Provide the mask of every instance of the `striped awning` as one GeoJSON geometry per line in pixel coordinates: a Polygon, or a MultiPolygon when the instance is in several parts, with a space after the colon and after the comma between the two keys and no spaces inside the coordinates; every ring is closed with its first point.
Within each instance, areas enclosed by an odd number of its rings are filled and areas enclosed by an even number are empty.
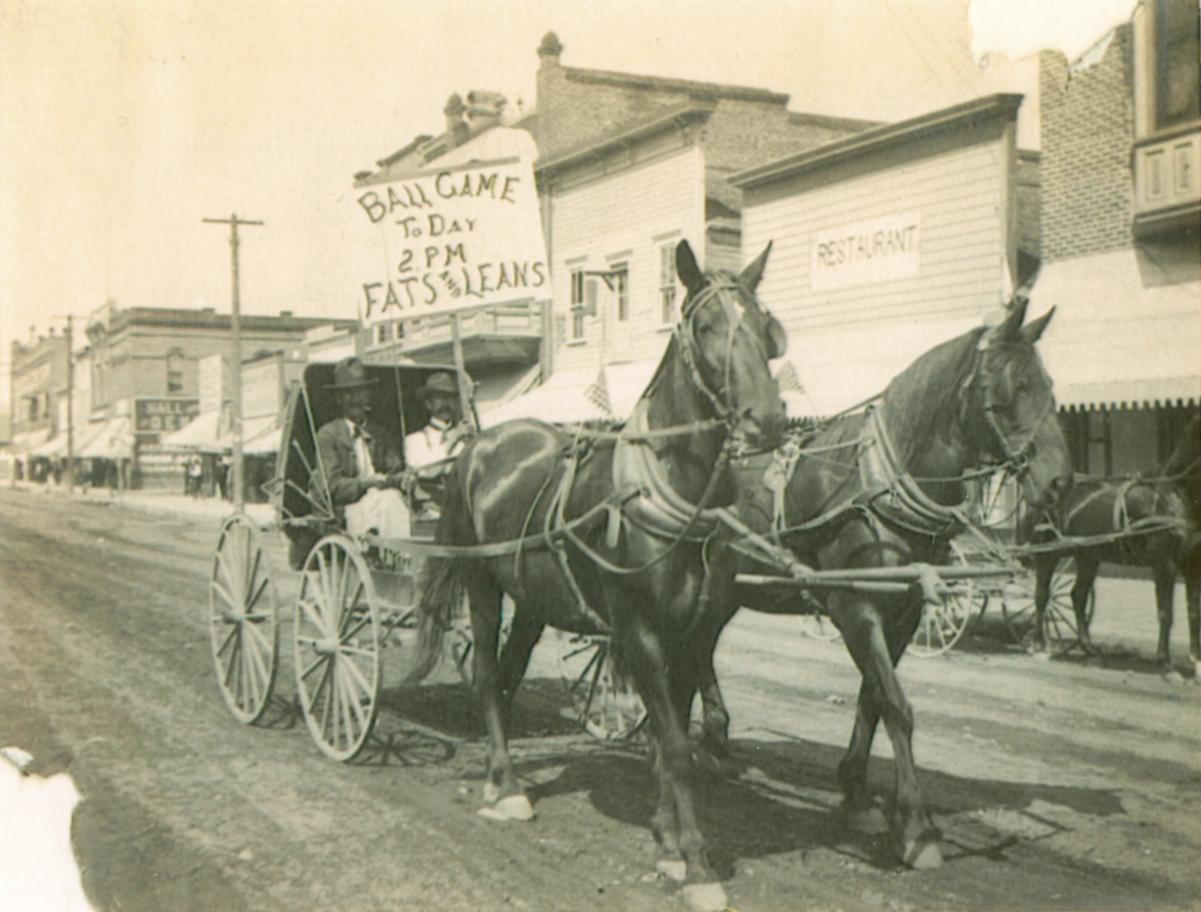
{"type": "Polygon", "coordinates": [[[1044,264],[1031,294],[1030,319],[1043,314],[1054,305],[1056,312],[1039,346],[1046,368],[1054,380],[1057,399],[1062,408],[1143,407],[1201,402],[1201,255],[1194,249],[1174,258],[1168,250],[1157,251],[1154,259],[1129,249],[1044,264]]]}

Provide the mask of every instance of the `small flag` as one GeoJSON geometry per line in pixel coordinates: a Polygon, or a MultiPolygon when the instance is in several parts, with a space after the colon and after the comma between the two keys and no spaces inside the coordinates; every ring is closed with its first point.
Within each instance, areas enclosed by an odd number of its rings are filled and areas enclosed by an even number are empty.
{"type": "Polygon", "coordinates": [[[788,392],[805,393],[804,387],[791,361],[786,361],[784,365],[779,371],[776,376],[777,384],[780,392],[788,392]]]}
{"type": "Polygon", "coordinates": [[[609,418],[613,416],[607,381],[604,366],[602,365],[594,382],[585,389],[584,396],[609,418]]]}

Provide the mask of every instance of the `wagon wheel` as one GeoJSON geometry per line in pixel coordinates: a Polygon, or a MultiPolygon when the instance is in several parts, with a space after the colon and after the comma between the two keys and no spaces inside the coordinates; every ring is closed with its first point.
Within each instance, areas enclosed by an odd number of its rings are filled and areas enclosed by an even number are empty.
{"type": "MultiPolygon", "coordinates": [[[[910,654],[923,658],[944,654],[956,644],[973,622],[987,607],[988,593],[968,578],[950,584],[942,601],[936,605],[924,604],[922,616],[909,648],[910,654]]],[[[967,566],[970,562],[968,556],[957,543],[951,542],[952,565],[967,566]]]]}
{"type": "Polygon", "coordinates": [[[303,566],[301,590],[294,612],[294,648],[297,695],[308,729],[321,751],[337,761],[350,761],[362,750],[371,732],[377,714],[381,681],[380,659],[381,619],[371,573],[353,541],[341,535],[331,535],[320,540],[309,553],[303,566]]]}
{"type": "Polygon", "coordinates": [[[244,513],[234,513],[223,522],[215,551],[209,589],[210,644],[219,685],[228,708],[241,723],[250,724],[258,720],[269,704],[278,665],[278,623],[276,595],[270,576],[268,562],[256,527],[244,513]]]}
{"type": "Polygon", "coordinates": [[[616,669],[610,651],[610,643],[607,637],[579,635],[571,637],[564,642],[559,657],[562,679],[571,699],[575,716],[588,733],[601,740],[612,741],[628,739],[637,733],[647,718],[647,713],[639,696],[627,678],[616,669]]]}
{"type": "MultiPolygon", "coordinates": [[[[1044,616],[1044,634],[1051,655],[1063,655],[1079,645],[1079,637],[1070,593],[1075,582],[1075,574],[1057,569],[1051,577],[1049,597],[1044,616]]],[[[1035,602],[1035,575],[1033,571],[1027,571],[1005,587],[1002,596],[1003,617],[1010,634],[1019,645],[1025,645],[1032,634],[1036,617],[1035,602]]],[[[1095,603],[1095,591],[1090,593],[1086,608],[1086,617],[1091,626],[1095,603]]]]}

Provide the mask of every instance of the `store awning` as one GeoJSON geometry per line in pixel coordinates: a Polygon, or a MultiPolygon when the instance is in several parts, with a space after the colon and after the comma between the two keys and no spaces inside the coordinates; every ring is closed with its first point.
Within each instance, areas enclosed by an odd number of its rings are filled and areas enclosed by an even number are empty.
{"type": "Polygon", "coordinates": [[[104,422],[83,444],[78,451],[81,458],[132,459],[134,442],[129,417],[117,417],[104,422]]]}
{"type": "Polygon", "coordinates": [[[39,457],[51,459],[55,459],[66,456],[67,450],[67,439],[65,433],[50,438],[29,450],[29,456],[34,457],[39,457]]]}
{"type": "Polygon", "coordinates": [[[1138,407],[1201,401],[1201,282],[1195,249],[1178,263],[1165,251],[1153,260],[1130,249],[1044,264],[1031,295],[1030,319],[1043,314],[1054,305],[1057,311],[1039,346],[1046,367],[1053,379],[1060,407],[1138,407]]]}
{"type": "Polygon", "coordinates": [[[216,410],[200,413],[188,424],[163,438],[161,444],[166,447],[191,450],[204,450],[211,451],[219,448],[219,422],[220,412],[216,410]]]}
{"type": "Polygon", "coordinates": [[[488,411],[482,420],[487,427],[516,418],[536,418],[554,423],[566,423],[627,417],[649,382],[657,365],[657,360],[606,365],[602,374],[599,368],[558,370],[546,382],[527,393],[488,411]],[[608,398],[609,411],[605,411],[599,404],[608,398]]]}
{"type": "MultiPolygon", "coordinates": [[[[790,417],[827,417],[838,413],[883,392],[892,379],[928,350],[981,324],[979,317],[960,316],[951,318],[898,320],[880,324],[863,324],[853,327],[790,334],[786,364],[790,362],[802,389],[783,389],[781,394],[790,417]]],[[[774,371],[778,377],[786,366],[782,365],[774,371]]]]}
{"type": "Polygon", "coordinates": [[[19,457],[29,455],[30,451],[46,442],[50,438],[51,430],[47,428],[34,431],[22,432],[15,434],[7,449],[12,455],[19,457]]]}
{"type": "MultiPolygon", "coordinates": [[[[243,423],[243,453],[249,455],[266,455],[279,451],[281,427],[276,415],[269,415],[246,419],[243,423]]],[[[233,436],[228,435],[228,447],[233,448],[233,436]]]]}

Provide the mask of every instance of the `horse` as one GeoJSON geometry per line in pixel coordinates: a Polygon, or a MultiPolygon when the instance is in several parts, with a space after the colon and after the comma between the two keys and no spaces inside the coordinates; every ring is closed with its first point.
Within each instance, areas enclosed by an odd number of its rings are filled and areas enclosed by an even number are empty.
{"type": "MultiPolygon", "coordinates": [[[[737,513],[754,534],[773,536],[807,566],[820,569],[893,567],[918,562],[934,565],[948,562],[950,541],[967,523],[965,477],[986,458],[1019,478],[1025,497],[1037,504],[1052,503],[1072,481],[1068,449],[1055,415],[1054,390],[1035,347],[1054,311],[1023,327],[1027,302],[1019,296],[996,328],[978,327],[923,354],[888,385],[873,407],[833,418],[799,439],[772,483],[768,472],[740,485],[737,513]]],[[[895,670],[921,619],[923,601],[937,597],[937,587],[927,571],[924,584],[900,593],[880,592],[872,582],[812,591],[732,584],[729,572],[714,575],[726,588],[713,591],[727,621],[741,606],[778,613],[807,614],[820,611],[831,617],[862,677],[852,738],[836,773],[844,796],[840,812],[847,827],[869,833],[889,827],[896,856],[909,867],[926,868],[941,864],[938,833],[930,821],[916,775],[912,746],[914,717],[895,670]],[[872,740],[882,715],[896,758],[895,802],[887,821],[868,791],[867,768],[872,740]]],[[[713,669],[711,650],[702,687],[703,717],[700,750],[720,764],[727,760],[729,719],[713,669]]],[[[718,560],[735,561],[740,572],[760,574],[776,570],[734,550],[739,541],[732,539],[718,560]]]]}
{"type": "Polygon", "coordinates": [[[696,909],[721,909],[726,896],[710,867],[695,811],[687,711],[699,677],[695,632],[709,625],[698,613],[698,598],[705,575],[704,540],[712,533],[701,513],[734,499],[727,456],[734,445],[774,444],[782,433],[786,415],[768,361],[785,353],[786,339],[782,326],[755,298],[771,244],[741,274],[701,272],[686,241],[675,252],[676,271],[686,290],[680,316],[653,377],[621,432],[571,432],[534,420],[514,420],[481,432],[461,453],[447,478],[444,511],[435,534],[436,544],[475,547],[520,540],[530,543],[514,556],[431,558],[419,607],[418,650],[410,680],[420,680],[437,662],[443,633],[466,593],[474,644],[474,693],[490,739],[484,815],[525,820],[534,812],[514,774],[505,736],[510,706],[533,649],[546,624],[568,632],[610,634],[613,652],[647,707],[657,755],[658,803],[651,822],[661,871],[684,883],[685,898],[696,909]],[[502,593],[515,605],[509,637],[498,662],[497,647],[502,593]]]}
{"type": "Polygon", "coordinates": [[[1150,568],[1154,580],[1159,630],[1157,660],[1161,673],[1176,680],[1170,656],[1170,633],[1173,622],[1175,582],[1181,571],[1185,577],[1190,631],[1190,658],[1195,671],[1201,666],[1201,619],[1198,602],[1201,591],[1201,541],[1198,537],[1201,516],[1201,418],[1195,415],[1189,428],[1167,460],[1151,477],[1132,476],[1118,479],[1079,477],[1056,511],[1035,526],[1029,534],[1034,550],[1036,624],[1032,633],[1036,651],[1048,653],[1046,618],[1052,575],[1063,558],[1074,559],[1076,573],[1071,596],[1080,646],[1091,656],[1097,652],[1090,635],[1089,597],[1102,561],[1150,568]]]}

